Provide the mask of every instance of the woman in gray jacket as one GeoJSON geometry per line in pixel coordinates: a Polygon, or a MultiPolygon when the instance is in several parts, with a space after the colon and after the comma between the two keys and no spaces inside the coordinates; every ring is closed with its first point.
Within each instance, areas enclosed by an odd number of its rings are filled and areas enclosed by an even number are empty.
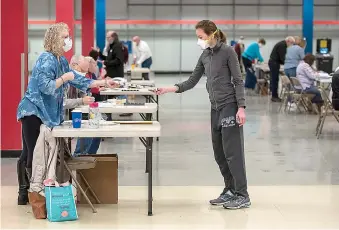
{"type": "Polygon", "coordinates": [[[159,95],[171,92],[181,93],[191,89],[197,84],[204,73],[207,75],[207,89],[211,104],[211,123],[212,141],[215,159],[219,167],[225,183],[225,188],[219,197],[210,201],[211,205],[223,205],[224,208],[231,209],[236,209],[248,207],[251,205],[247,189],[247,184],[244,154],[243,131],[242,127],[245,122],[245,108],[244,85],[236,53],[233,48],[227,45],[225,36],[212,21],[206,20],[202,20],[196,26],[196,34],[198,38],[198,44],[203,50],[203,51],[191,76],[188,80],[174,86],[165,88],[157,88],[157,94],[159,95]]]}

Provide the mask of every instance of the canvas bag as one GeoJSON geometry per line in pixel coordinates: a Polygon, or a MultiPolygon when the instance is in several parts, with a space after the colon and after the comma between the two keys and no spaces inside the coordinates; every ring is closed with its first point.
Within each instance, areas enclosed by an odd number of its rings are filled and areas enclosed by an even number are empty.
{"type": "Polygon", "coordinates": [[[47,219],[52,222],[57,222],[77,220],[78,216],[71,184],[63,186],[59,186],[56,181],[55,185],[51,184],[45,186],[46,207],[47,211],[47,219]]]}

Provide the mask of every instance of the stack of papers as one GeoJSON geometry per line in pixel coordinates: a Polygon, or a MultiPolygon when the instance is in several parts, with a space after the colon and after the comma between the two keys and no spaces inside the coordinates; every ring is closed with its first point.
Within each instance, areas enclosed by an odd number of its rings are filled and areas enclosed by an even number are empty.
{"type": "Polygon", "coordinates": [[[331,76],[327,73],[323,72],[319,72],[319,78],[331,78],[331,76]]]}

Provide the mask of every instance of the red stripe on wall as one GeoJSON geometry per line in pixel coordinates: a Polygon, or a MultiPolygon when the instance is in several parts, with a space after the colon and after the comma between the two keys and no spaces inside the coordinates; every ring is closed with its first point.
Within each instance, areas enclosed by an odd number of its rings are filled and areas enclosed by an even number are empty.
{"type": "MultiPolygon", "coordinates": [[[[213,20],[216,24],[223,25],[301,25],[303,21],[299,20],[213,20]]],[[[129,25],[133,24],[142,25],[183,25],[192,24],[192,25],[196,24],[199,20],[106,20],[106,24],[118,24],[129,25]]],[[[315,20],[314,23],[316,25],[339,25],[339,20],[315,20]]],[[[30,25],[41,25],[52,24],[56,22],[53,20],[29,20],[28,23],[30,25]]],[[[81,24],[81,20],[75,20],[74,23],[77,24],[81,24]]]]}

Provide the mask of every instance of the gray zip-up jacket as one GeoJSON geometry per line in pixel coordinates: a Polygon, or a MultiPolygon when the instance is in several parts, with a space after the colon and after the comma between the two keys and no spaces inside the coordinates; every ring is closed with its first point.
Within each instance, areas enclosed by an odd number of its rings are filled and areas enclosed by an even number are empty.
{"type": "Polygon", "coordinates": [[[209,98],[211,102],[212,109],[219,110],[223,108],[227,104],[236,102],[239,107],[245,107],[245,100],[244,85],[236,53],[233,48],[224,43],[218,42],[213,48],[209,48],[203,51],[193,72],[189,79],[176,85],[178,89],[177,93],[181,93],[193,88],[197,84],[204,73],[207,75],[207,80],[206,87],[209,94],[209,98]]]}

